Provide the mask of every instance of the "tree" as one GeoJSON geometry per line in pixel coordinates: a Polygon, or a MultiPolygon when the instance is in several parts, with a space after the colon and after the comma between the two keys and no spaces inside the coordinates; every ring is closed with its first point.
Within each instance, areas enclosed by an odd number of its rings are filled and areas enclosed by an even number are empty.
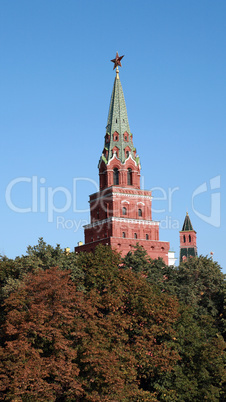
{"type": "Polygon", "coordinates": [[[28,275],[23,285],[5,301],[6,314],[5,331],[5,347],[0,349],[1,359],[1,385],[0,389],[2,397],[8,400],[18,397],[25,401],[55,401],[64,396],[66,400],[70,400],[70,396],[81,395],[82,388],[78,380],[79,369],[75,361],[77,354],[74,345],[74,339],[82,329],[74,327],[75,308],[78,308],[79,302],[75,286],[71,280],[68,272],[61,271],[56,268],[52,269],[28,275]]]}
{"type": "Polygon", "coordinates": [[[74,252],[70,253],[65,253],[58,244],[55,248],[45,243],[42,237],[40,238],[37,245],[33,246],[28,246],[26,255],[22,255],[21,257],[16,257],[14,261],[3,256],[0,260],[0,284],[1,286],[0,301],[9,295],[13,291],[19,288],[20,285],[29,273],[34,273],[57,266],[65,270],[69,269],[71,272],[71,277],[81,290],[83,287],[83,272],[78,266],[78,257],[74,252]]]}
{"type": "Polygon", "coordinates": [[[159,375],[170,371],[177,361],[179,357],[174,347],[175,332],[172,325],[177,321],[178,311],[178,303],[170,297],[161,293],[150,287],[145,278],[129,269],[119,268],[120,259],[118,254],[113,252],[109,247],[100,246],[95,249],[95,254],[85,254],[81,257],[85,272],[86,300],[97,308],[95,319],[87,323],[87,331],[90,337],[86,337],[79,348],[79,360],[80,374],[84,379],[84,386],[87,400],[96,401],[108,401],[112,400],[135,401],[139,400],[150,401],[157,400],[158,393],[155,386],[159,375]]]}
{"type": "Polygon", "coordinates": [[[19,289],[11,293],[5,302],[6,318],[4,329],[4,346],[0,349],[1,359],[1,397],[10,400],[17,397],[24,401],[106,401],[115,400],[134,401],[138,399],[146,401],[157,401],[156,380],[161,372],[168,373],[178,360],[178,355],[171,341],[175,334],[173,324],[177,318],[177,303],[168,296],[159,294],[152,290],[146,280],[130,270],[125,270],[118,267],[120,257],[109,248],[100,246],[94,254],[83,254],[79,258],[85,273],[84,281],[86,288],[85,292],[78,291],[75,285],[70,278],[70,272],[51,268],[28,275],[19,289]]]}
{"type": "Polygon", "coordinates": [[[134,252],[127,255],[124,259],[124,267],[130,265],[132,269],[146,276],[147,282],[158,287],[162,292],[178,298],[180,302],[180,315],[174,327],[177,333],[176,338],[177,350],[181,358],[171,372],[163,376],[159,375],[157,386],[159,400],[168,401],[189,401],[198,400],[219,401],[225,400],[226,390],[224,389],[225,377],[225,343],[221,335],[225,336],[225,297],[226,293],[225,278],[218,264],[203,256],[189,259],[176,268],[167,266],[160,260],[150,260],[138,244],[134,252]]]}

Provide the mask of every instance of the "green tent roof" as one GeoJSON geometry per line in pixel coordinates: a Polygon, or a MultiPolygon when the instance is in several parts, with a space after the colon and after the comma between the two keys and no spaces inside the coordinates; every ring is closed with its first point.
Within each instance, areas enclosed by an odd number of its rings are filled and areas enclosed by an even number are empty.
{"type": "Polygon", "coordinates": [[[116,76],[114,82],[111,98],[106,129],[106,133],[110,135],[109,141],[105,141],[104,149],[109,151],[105,158],[107,162],[111,159],[113,155],[113,151],[114,147],[118,147],[118,157],[123,164],[127,156],[125,152],[126,148],[131,150],[131,156],[137,164],[137,160],[134,154],[135,148],[133,144],[132,134],[130,130],[127,113],[126,105],[122,87],[120,80],[118,71],[116,69],[116,76]],[[126,132],[128,134],[126,139],[124,136],[126,132]],[[117,134],[116,136],[112,135],[116,132],[117,134]]]}
{"type": "Polygon", "coordinates": [[[191,223],[190,217],[189,216],[187,212],[182,229],[182,233],[184,231],[194,231],[193,227],[191,223]]]}

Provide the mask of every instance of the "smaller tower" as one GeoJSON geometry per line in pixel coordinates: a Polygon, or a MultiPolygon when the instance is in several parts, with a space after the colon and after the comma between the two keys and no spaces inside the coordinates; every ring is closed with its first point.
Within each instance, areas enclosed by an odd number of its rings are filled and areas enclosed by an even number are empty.
{"type": "Polygon", "coordinates": [[[180,232],[180,263],[187,259],[189,257],[193,257],[197,256],[196,232],[193,228],[190,218],[187,211],[186,215],[182,229],[180,232]]]}

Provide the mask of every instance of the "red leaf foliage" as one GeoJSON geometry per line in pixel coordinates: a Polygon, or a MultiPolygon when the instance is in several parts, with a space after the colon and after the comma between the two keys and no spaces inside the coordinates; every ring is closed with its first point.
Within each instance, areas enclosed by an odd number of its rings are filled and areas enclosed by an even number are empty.
{"type": "Polygon", "coordinates": [[[178,306],[176,301],[153,290],[145,279],[129,270],[118,268],[118,257],[106,249],[84,258],[81,262],[85,272],[85,292],[80,292],[70,278],[70,272],[53,268],[28,276],[20,289],[10,295],[5,303],[6,317],[4,329],[5,345],[0,350],[0,394],[3,400],[40,401],[134,401],[138,400],[155,402],[157,393],[148,386],[156,375],[170,371],[178,361],[179,357],[173,346],[174,331],[173,326],[178,317],[178,306]]]}

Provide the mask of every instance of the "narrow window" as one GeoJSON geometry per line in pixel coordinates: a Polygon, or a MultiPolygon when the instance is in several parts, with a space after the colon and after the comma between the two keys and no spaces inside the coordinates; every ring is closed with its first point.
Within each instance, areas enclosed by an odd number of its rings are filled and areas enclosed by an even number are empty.
{"type": "Polygon", "coordinates": [[[189,242],[191,242],[191,237],[189,233],[189,242]]]}
{"type": "Polygon", "coordinates": [[[127,183],[128,185],[132,185],[132,170],[130,167],[127,171],[127,183]]]}
{"type": "Polygon", "coordinates": [[[186,239],[184,234],[183,238],[184,244],[186,241],[186,239]]]}
{"type": "Polygon", "coordinates": [[[148,234],[146,234],[146,240],[150,239],[149,238],[148,234]]]}
{"type": "Polygon", "coordinates": [[[122,232],[122,237],[125,238],[126,238],[126,236],[125,232],[122,232]]]}
{"type": "Polygon", "coordinates": [[[116,118],[116,122],[117,124],[117,120],[116,118]]]}
{"type": "Polygon", "coordinates": [[[140,209],[138,209],[138,216],[141,217],[142,217],[142,210],[140,209]]]}
{"type": "Polygon", "coordinates": [[[137,233],[134,233],[134,238],[137,239],[137,233]]]}
{"type": "Polygon", "coordinates": [[[125,141],[127,141],[127,136],[125,136],[125,141]]]}
{"type": "Polygon", "coordinates": [[[126,207],[123,207],[122,209],[122,213],[123,215],[127,215],[127,211],[126,207]]]}
{"type": "Polygon", "coordinates": [[[119,183],[119,172],[117,168],[114,168],[113,173],[113,183],[114,185],[118,185],[119,183]]]}

